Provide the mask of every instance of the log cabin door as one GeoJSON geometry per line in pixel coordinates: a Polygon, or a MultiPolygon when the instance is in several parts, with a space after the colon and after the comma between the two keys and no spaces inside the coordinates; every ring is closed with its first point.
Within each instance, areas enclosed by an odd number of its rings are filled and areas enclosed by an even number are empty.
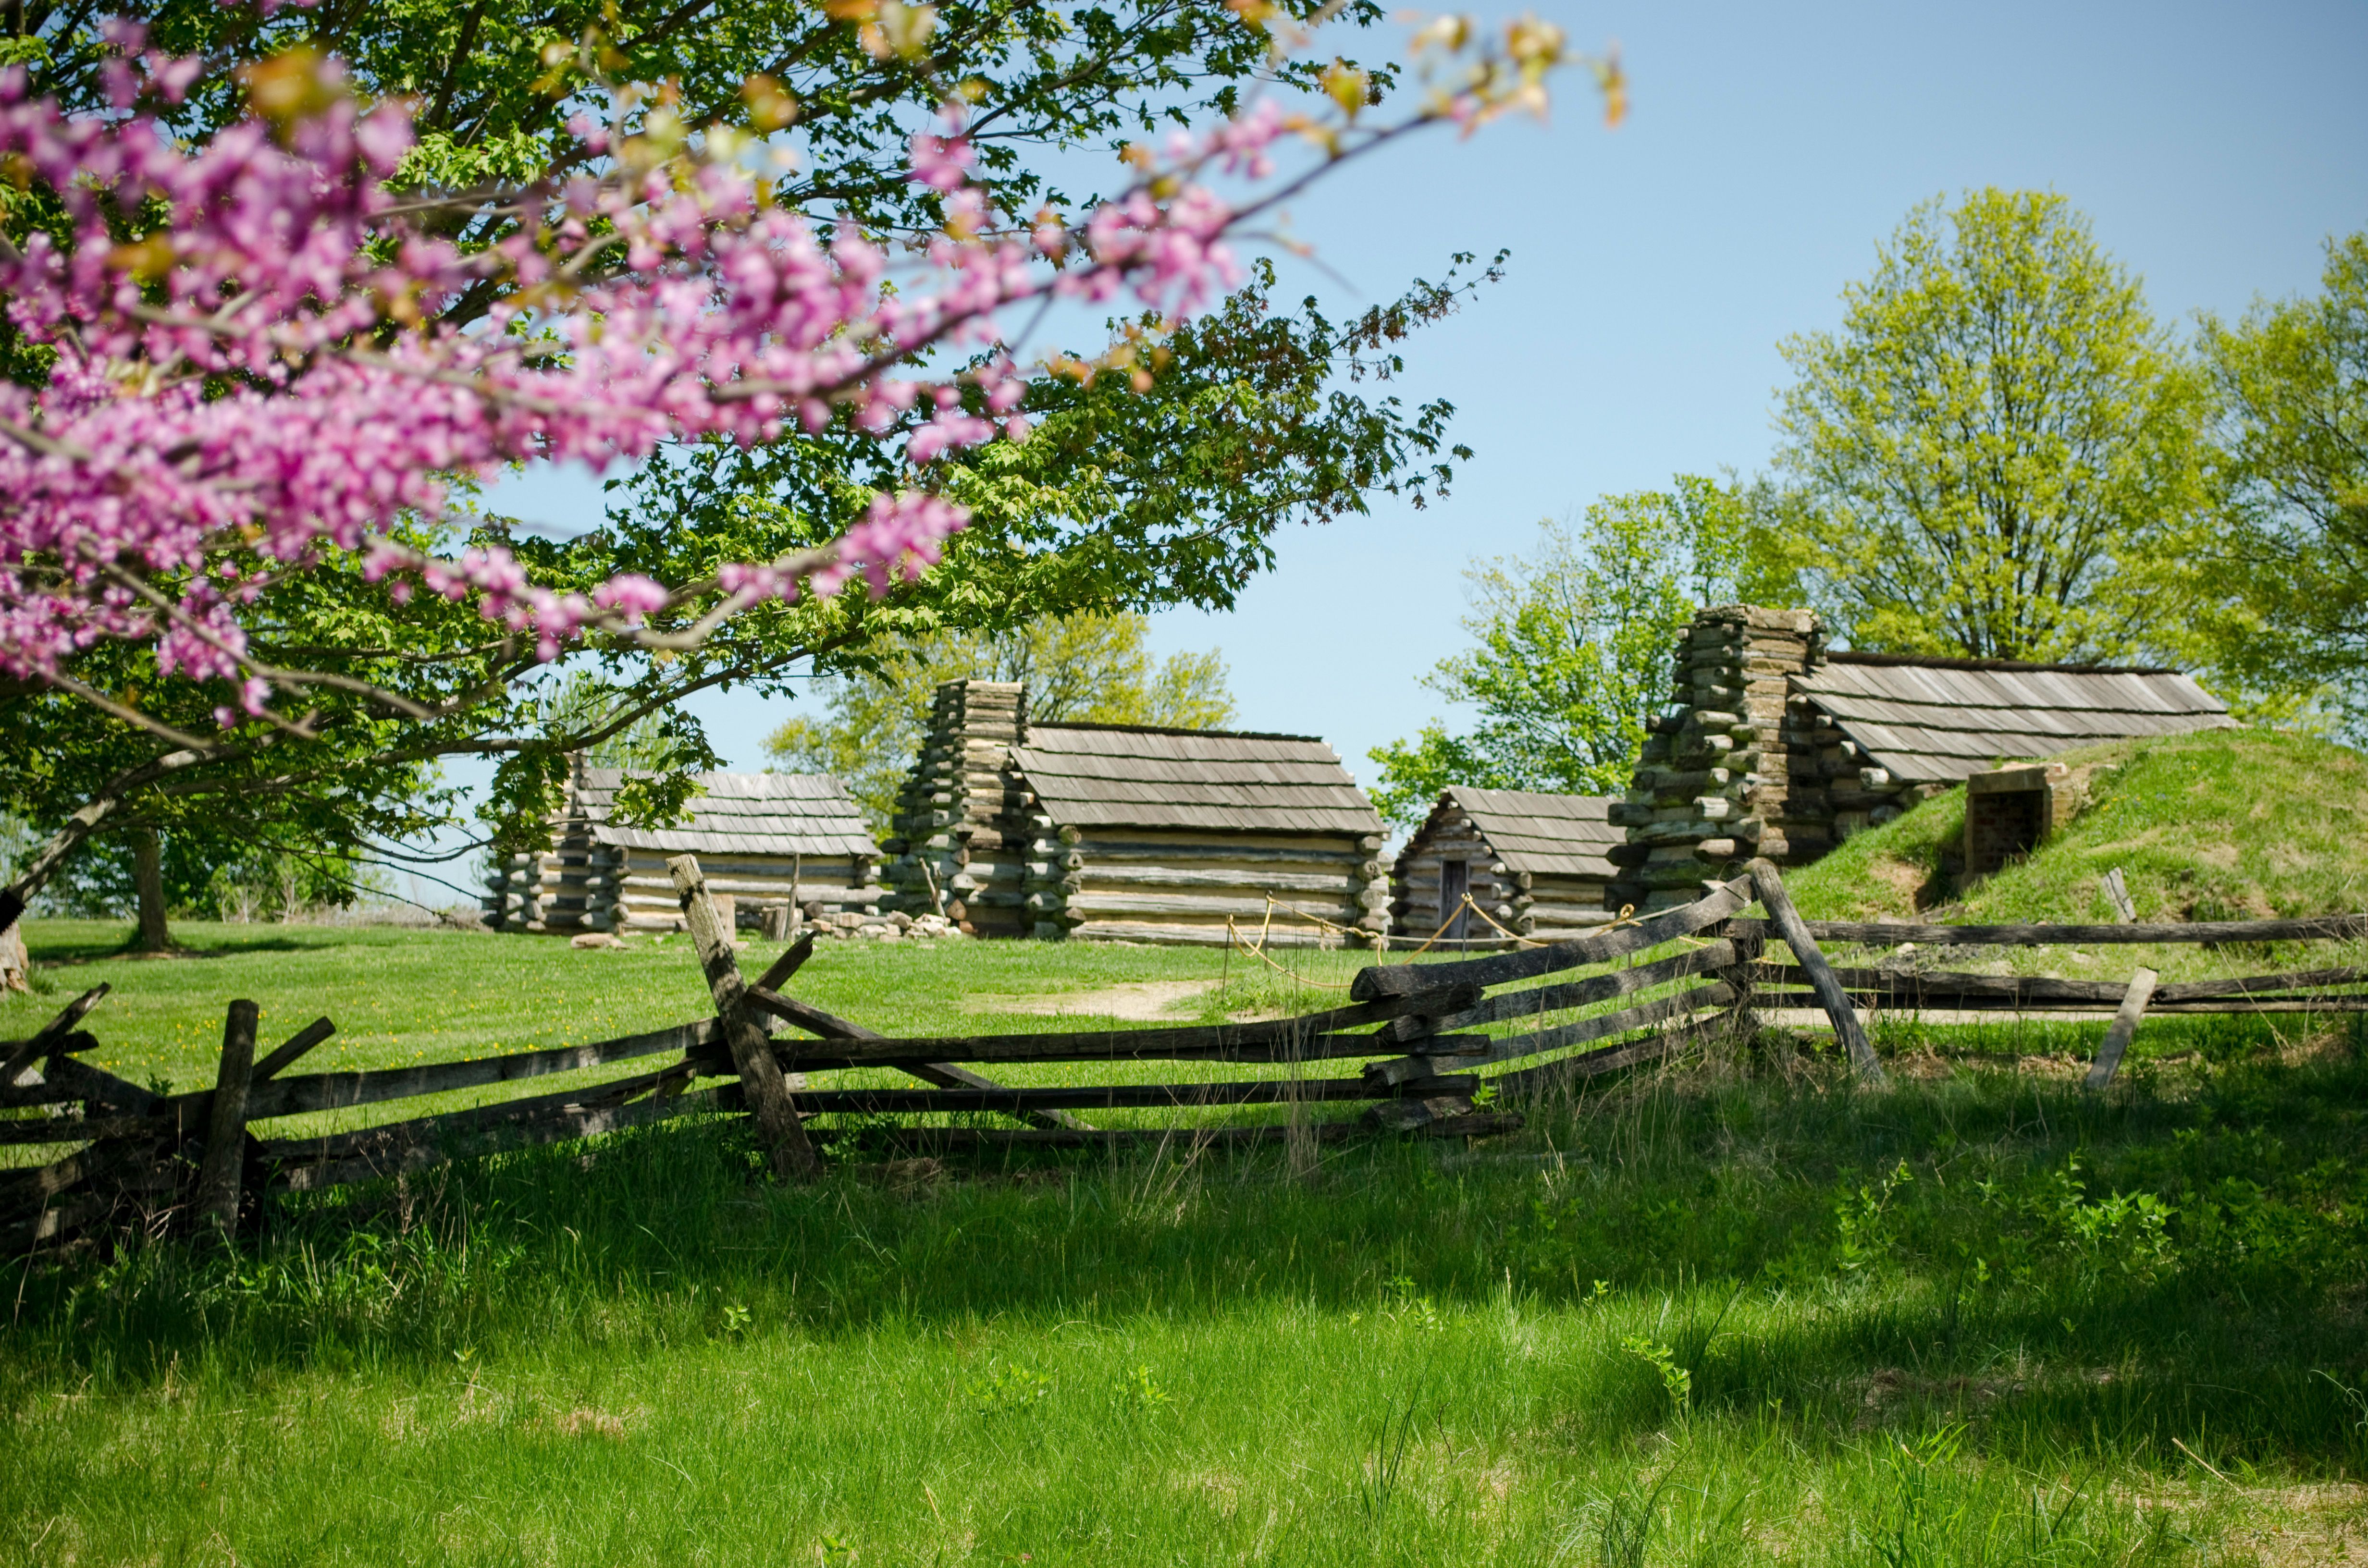
{"type": "Polygon", "coordinates": [[[1463,940],[1468,935],[1469,912],[1463,907],[1468,890],[1468,863],[1459,859],[1441,859],[1440,877],[1440,908],[1441,920],[1447,925],[1445,935],[1451,940],[1463,940]]]}

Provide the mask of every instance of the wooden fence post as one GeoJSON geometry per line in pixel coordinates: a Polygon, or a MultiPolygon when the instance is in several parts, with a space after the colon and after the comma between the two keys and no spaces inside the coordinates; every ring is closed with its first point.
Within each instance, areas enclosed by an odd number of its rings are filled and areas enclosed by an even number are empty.
{"type": "Polygon", "coordinates": [[[768,1039],[750,1017],[744,1005],[746,988],[734,959],[732,935],[706,887],[696,857],[686,855],[669,858],[666,864],[717,1011],[719,1022],[761,1136],[768,1149],[776,1177],[808,1181],[820,1174],[821,1162],[805,1133],[768,1039]]]}
{"type": "Polygon", "coordinates": [[[2157,971],[2138,966],[2084,1082],[2085,1090],[2096,1092],[2108,1087],[2153,995],[2157,979],[2157,971]]]}
{"type": "Polygon", "coordinates": [[[2100,883],[2115,913],[2117,921],[2122,924],[2135,924],[2136,917],[2135,905],[2127,891],[2122,869],[2116,866],[2104,874],[2100,883]]]}
{"type": "Polygon", "coordinates": [[[1747,869],[1758,898],[1768,912],[1771,925],[1790,948],[1846,1049],[1858,1076],[1870,1084],[1882,1085],[1886,1075],[1868,1040],[1854,1007],[1790,899],[1775,865],[1762,857],[1750,861],[1747,869]]]}
{"type": "Polygon", "coordinates": [[[259,1013],[258,1005],[250,1000],[233,1000],[228,1006],[222,1060],[211,1102],[207,1138],[198,1182],[195,1213],[201,1225],[211,1221],[226,1238],[236,1230],[245,1153],[246,1109],[259,1013]]]}

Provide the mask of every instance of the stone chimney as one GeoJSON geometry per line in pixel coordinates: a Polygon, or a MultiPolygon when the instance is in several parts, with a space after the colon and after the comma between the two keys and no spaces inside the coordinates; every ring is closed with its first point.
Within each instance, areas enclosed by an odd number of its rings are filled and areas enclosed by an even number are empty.
{"type": "Polygon", "coordinates": [[[923,748],[901,791],[883,854],[894,858],[882,872],[897,908],[914,914],[941,912],[973,936],[1025,936],[1029,929],[1022,888],[1027,832],[1012,829],[1020,795],[1010,767],[1010,750],[1026,737],[1026,693],[1022,684],[972,679],[947,683],[938,688],[923,748]]]}
{"type": "Polygon", "coordinates": [[[1649,722],[1638,769],[1625,799],[1610,806],[1610,821],[1626,829],[1627,842],[1611,850],[1622,875],[1610,885],[1609,907],[1665,908],[1700,897],[1703,882],[1735,876],[1742,862],[1760,854],[1781,865],[1804,863],[1824,853],[1832,840],[1822,780],[1809,733],[1810,710],[1791,690],[1790,677],[1823,663],[1827,637],[1813,611],[1768,609],[1738,604],[1700,609],[1679,641],[1668,706],[1649,722]]]}

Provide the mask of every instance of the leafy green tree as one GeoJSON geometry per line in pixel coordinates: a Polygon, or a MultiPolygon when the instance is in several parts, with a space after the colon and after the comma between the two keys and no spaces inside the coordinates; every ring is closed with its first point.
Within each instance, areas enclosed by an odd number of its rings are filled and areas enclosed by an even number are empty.
{"type": "Polygon", "coordinates": [[[2205,356],[2220,401],[2228,528],[2210,530],[2194,555],[2210,585],[2222,588],[2213,642],[2234,687],[2254,694],[2262,716],[2289,722],[2310,718],[2317,698],[2329,695],[2355,725],[2368,710],[2368,233],[2357,233],[2328,243],[2321,293],[2299,300],[2257,305],[2233,327],[2207,317],[2202,333],[2205,356]]]}
{"type": "MultiPolygon", "coordinates": [[[[1403,340],[1456,308],[1474,285],[1454,274],[1345,323],[1272,308],[1270,272],[1180,332],[1156,322],[1112,323],[1119,351],[1084,344],[1030,388],[1031,441],[951,458],[943,488],[974,513],[940,567],[875,603],[860,595],[760,608],[680,656],[592,648],[565,662],[609,695],[595,708],[558,701],[568,686],[466,606],[396,602],[348,561],[273,584],[258,609],[261,655],[317,676],[312,712],[257,741],[205,742],[221,690],[158,673],[143,655],[97,649],[71,667],[85,695],[0,689],[0,804],[52,835],[17,880],[28,890],[54,873],[95,822],[120,839],[203,818],[347,860],[402,858],[394,845],[455,821],[461,801],[438,772],[444,757],[492,759],[495,783],[479,812],[498,850],[523,846],[555,801],[567,754],[664,728],[673,771],[639,782],[620,811],[650,822],[678,812],[714,753],[683,700],[704,688],[780,693],[813,673],[862,673],[878,647],[942,634],[996,636],[1038,618],[1189,603],[1222,608],[1269,561],[1276,528],[1360,514],[1377,490],[1422,503],[1452,480],[1451,405],[1394,396],[1403,340]]],[[[799,6],[427,0],[397,6],[223,6],[210,0],[135,0],[121,12],[147,25],[152,47],[227,66],[302,49],[345,60],[362,96],[406,95],[419,105],[421,139],[404,175],[425,196],[484,193],[450,233],[472,249],[499,241],[514,210],[502,195],[585,156],[564,122],[604,81],[648,84],[620,131],[716,122],[780,133],[800,154],[775,198],[826,223],[847,218],[892,241],[941,218],[939,195],[907,177],[907,142],[955,87],[971,105],[970,136],[1002,207],[1076,210],[1094,193],[1076,153],[1232,109],[1253,78],[1278,74],[1285,90],[1355,79],[1377,103],[1394,74],[1269,54],[1263,24],[1219,0],[799,6]]],[[[421,536],[422,549],[500,544],[552,587],[586,591],[622,571],[682,583],[729,561],[768,560],[837,537],[896,471],[897,435],[839,427],[747,450],[726,444],[674,449],[613,486],[605,524],[574,540],[543,540],[489,512],[421,536]]],[[[0,46],[71,109],[104,108],[106,46],[86,9],[36,0],[0,17],[0,46]]],[[[201,140],[237,119],[242,97],[217,68],[180,108],[176,130],[201,140]]],[[[0,186],[0,222],[17,238],[55,218],[34,196],[0,186]]],[[[451,321],[482,317],[496,295],[477,289],[450,305],[451,321]]],[[[37,378],[0,325],[0,369],[37,378]]],[[[1383,15],[1363,0],[1333,19],[1353,29],[1383,15]]]]}
{"type": "MultiPolygon", "coordinates": [[[[149,731],[70,692],[28,683],[0,682],[0,808],[42,839],[17,854],[10,881],[42,885],[64,877],[53,907],[136,914],[138,946],[154,950],[167,943],[167,917],[175,909],[204,911],[217,902],[208,889],[282,881],[271,865],[287,857],[301,866],[305,903],[346,903],[374,861],[393,858],[416,860],[430,875],[451,856],[393,848],[453,813],[458,798],[425,751],[404,745],[402,725],[346,693],[326,693],[308,718],[312,738],[242,750],[197,767],[191,750],[160,745],[149,731]],[[94,833],[59,855],[59,827],[78,814],[98,817],[94,833]],[[55,858],[40,876],[25,875],[45,855],[55,858]]],[[[148,722],[204,733],[221,695],[186,678],[159,676],[149,647],[100,642],[71,665],[81,680],[148,722]]],[[[406,631],[381,592],[374,613],[360,583],[307,585],[297,579],[276,585],[264,597],[274,608],[294,603],[302,633],[351,647],[375,641],[397,665],[406,631]],[[318,615],[322,603],[342,600],[342,614],[318,615]]],[[[429,643],[460,616],[442,604],[419,607],[420,642],[429,643]]],[[[268,645],[281,643],[289,623],[265,620],[268,645]]]]}
{"type": "Polygon", "coordinates": [[[1475,608],[1463,620],[1474,645],[1439,664],[1423,683],[1440,696],[1477,710],[1477,723],[1460,736],[1434,722],[1410,741],[1391,742],[1369,754],[1381,769],[1373,798],[1387,819],[1411,826],[1424,819],[1440,790],[1450,785],[1591,793],[1625,790],[1641,749],[1645,722],[1662,698],[1673,640],[1698,605],[1731,601],[1750,568],[1753,512],[1741,487],[1681,474],[1668,490],[1607,496],[1588,506],[1576,524],[1541,522],[1539,549],[1528,556],[1477,562],[1466,573],[1475,608]]]}
{"type": "MultiPolygon", "coordinates": [[[[102,20],[111,16],[144,23],[152,48],[230,67],[300,49],[342,60],[363,96],[414,100],[418,141],[405,171],[423,189],[519,185],[587,159],[565,122],[610,81],[649,87],[620,135],[666,115],[677,125],[787,131],[801,156],[775,194],[825,222],[844,214],[871,228],[913,228],[939,212],[941,197],[907,177],[906,142],[956,90],[973,106],[969,132],[983,167],[1015,212],[1039,202],[1068,209],[1088,195],[1039,165],[1046,150],[1104,146],[1233,113],[1252,79],[1271,74],[1303,91],[1323,87],[1329,59],[1270,57],[1266,26],[1220,0],[943,0],[926,7],[876,0],[785,5],[736,0],[407,0],[404,5],[225,6],[215,0],[120,0],[103,8],[57,0],[23,0],[0,14],[0,58],[25,64],[31,95],[55,94],[68,108],[104,109],[109,103],[102,20]]],[[[203,138],[239,118],[245,93],[228,70],[213,69],[199,81],[176,117],[176,131],[203,138]]],[[[1385,16],[1378,0],[1352,0],[1330,18],[1334,27],[1362,29],[1385,16]]],[[[1394,69],[1368,66],[1363,82],[1376,103],[1395,85],[1394,69]]],[[[510,218],[489,208],[461,237],[484,240],[510,218]]],[[[1269,8],[1303,21],[1327,7],[1304,0],[1269,8]]],[[[456,307],[482,314],[492,295],[456,307]]]]}
{"type": "Polygon", "coordinates": [[[1814,603],[1855,646],[1900,652],[2048,660],[2121,657],[2168,649],[2180,638],[2181,577],[2168,562],[2205,506],[2206,392],[2201,374],[2148,312],[2138,282],[2098,246],[2086,220],[2057,195],[1986,188],[1945,210],[1938,201],[1916,209],[1881,252],[1873,276],[1847,289],[1841,328],[1793,336],[1782,348],[1797,379],[1779,402],[1780,468],[1799,490],[1800,567],[1814,603]]]}
{"type": "Polygon", "coordinates": [[[845,784],[880,833],[886,833],[899,787],[922,746],[936,687],[943,682],[970,678],[1026,683],[1030,717],[1042,721],[1212,729],[1229,723],[1235,711],[1222,657],[1216,650],[1157,657],[1147,649],[1148,621],[1140,614],[1121,612],[1049,619],[993,633],[944,631],[901,644],[863,670],[823,678],[814,693],[826,710],[822,718],[792,718],[768,738],[768,750],[791,771],[833,773],[845,784]]]}

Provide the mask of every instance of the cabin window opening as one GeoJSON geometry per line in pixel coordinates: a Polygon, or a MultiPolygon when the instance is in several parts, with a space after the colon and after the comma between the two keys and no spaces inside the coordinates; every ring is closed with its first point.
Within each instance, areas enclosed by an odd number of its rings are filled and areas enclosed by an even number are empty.
{"type": "Polygon", "coordinates": [[[1469,885],[1469,863],[1459,859],[1441,859],[1440,878],[1440,907],[1442,920],[1447,924],[1446,937],[1452,940],[1464,940],[1468,934],[1469,911],[1463,906],[1469,885]]]}

